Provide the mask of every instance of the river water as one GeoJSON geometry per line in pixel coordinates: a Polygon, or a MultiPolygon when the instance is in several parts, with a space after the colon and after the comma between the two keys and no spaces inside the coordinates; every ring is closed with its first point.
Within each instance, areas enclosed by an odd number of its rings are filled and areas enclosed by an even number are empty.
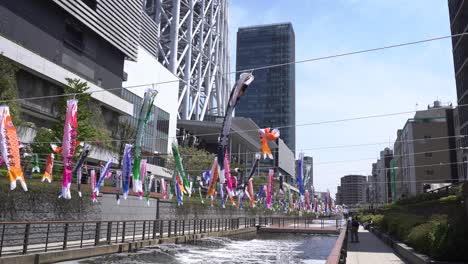
{"type": "Polygon", "coordinates": [[[302,263],[313,264],[324,263],[336,241],[337,236],[300,235],[286,234],[257,234],[253,233],[252,235],[237,237],[215,237],[202,239],[190,244],[165,244],[142,249],[135,253],[122,253],[70,262],[63,262],[69,264],[95,264],[148,263],[188,264],[197,263],[211,264],[220,263],[237,263],[241,264],[252,263],[302,263]]]}

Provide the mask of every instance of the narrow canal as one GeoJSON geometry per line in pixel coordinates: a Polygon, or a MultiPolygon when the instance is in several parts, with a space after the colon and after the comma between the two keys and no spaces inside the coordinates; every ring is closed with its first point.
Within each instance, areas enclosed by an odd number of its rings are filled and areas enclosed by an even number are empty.
{"type": "Polygon", "coordinates": [[[86,264],[155,263],[183,264],[188,263],[205,263],[209,264],[222,263],[306,263],[312,264],[325,262],[338,236],[308,235],[278,234],[257,234],[253,233],[250,235],[239,237],[216,237],[203,239],[190,244],[174,244],[160,245],[143,249],[135,253],[122,253],[99,257],[67,262],[63,262],[69,264],[75,263],[86,264]]]}

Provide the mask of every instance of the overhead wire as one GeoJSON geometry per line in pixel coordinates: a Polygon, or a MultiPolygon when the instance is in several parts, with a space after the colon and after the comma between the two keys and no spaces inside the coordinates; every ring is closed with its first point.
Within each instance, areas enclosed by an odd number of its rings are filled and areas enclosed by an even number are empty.
{"type": "MultiPolygon", "coordinates": [[[[318,57],[275,64],[255,67],[224,73],[217,73],[224,75],[234,74],[244,72],[248,72],[285,66],[293,64],[300,64],[309,62],[318,61],[342,57],[378,51],[413,45],[457,37],[463,36],[468,34],[468,32],[464,32],[462,33],[442,36],[413,41],[373,48],[359,50],[318,57]]],[[[185,82],[186,81],[176,76],[177,80],[163,81],[123,87],[118,87],[105,89],[94,91],[85,91],[84,93],[90,94],[125,89],[131,89],[140,87],[151,86],[170,83],[181,82],[185,82]]],[[[82,93],[66,93],[58,95],[41,96],[24,98],[19,98],[4,100],[0,100],[0,103],[4,103],[11,102],[29,100],[47,99],[56,97],[75,96],[82,93]]],[[[198,80],[198,76],[197,78],[190,78],[189,81],[198,80]]],[[[212,77],[217,74],[212,74],[207,77],[212,77]]]]}

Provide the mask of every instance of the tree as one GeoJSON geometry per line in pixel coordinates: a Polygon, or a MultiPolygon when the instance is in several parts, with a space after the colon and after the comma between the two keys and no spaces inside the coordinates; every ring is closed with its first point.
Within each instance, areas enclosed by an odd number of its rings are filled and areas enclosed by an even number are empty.
{"type": "MultiPolygon", "coordinates": [[[[214,160],[215,154],[210,153],[205,150],[192,147],[183,147],[179,146],[179,151],[182,159],[182,163],[186,174],[199,176],[204,172],[202,171],[210,170],[214,160]]],[[[174,170],[175,168],[175,163],[173,157],[169,156],[167,160],[167,169],[174,170]]]]}
{"type": "MultiPolygon", "coordinates": [[[[103,146],[109,148],[112,146],[110,140],[111,132],[106,128],[102,114],[101,106],[96,102],[91,100],[91,95],[86,92],[89,88],[87,82],[83,82],[79,79],[73,79],[67,78],[68,85],[64,89],[64,94],[74,94],[74,97],[78,100],[78,126],[77,141],[94,141],[103,146]]],[[[72,96],[68,97],[62,97],[59,103],[59,108],[60,110],[58,116],[59,121],[54,130],[54,138],[63,139],[63,127],[66,115],[67,100],[72,96]]]]}
{"type": "MultiPolygon", "coordinates": [[[[16,79],[16,75],[18,68],[7,58],[0,54],[0,100],[9,100],[18,98],[18,89],[16,79]]],[[[10,113],[12,117],[14,125],[18,125],[21,123],[20,114],[20,106],[18,101],[13,101],[7,103],[10,109],[10,113]]]]}

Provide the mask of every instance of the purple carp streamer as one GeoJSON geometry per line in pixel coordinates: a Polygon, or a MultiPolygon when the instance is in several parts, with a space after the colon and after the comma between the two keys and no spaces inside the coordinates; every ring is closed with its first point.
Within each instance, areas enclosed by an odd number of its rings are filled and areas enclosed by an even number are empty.
{"type": "Polygon", "coordinates": [[[97,195],[95,190],[96,188],[96,173],[94,169],[90,171],[90,179],[92,195],[92,203],[97,202],[97,195]]]}
{"type": "Polygon", "coordinates": [[[78,124],[77,115],[78,100],[72,99],[67,101],[67,105],[63,136],[62,149],[62,153],[64,168],[62,183],[62,191],[60,197],[67,199],[71,199],[71,195],[70,188],[72,180],[73,158],[74,158],[77,142],[77,134],[78,124]]]}
{"type": "Polygon", "coordinates": [[[143,138],[145,129],[150,117],[155,98],[157,94],[157,91],[153,89],[148,89],[145,93],[142,106],[140,110],[137,128],[136,139],[134,149],[133,175],[133,188],[134,192],[141,194],[143,191],[142,181],[140,175],[141,150],[141,146],[143,142],[143,138]]]}
{"type": "Polygon", "coordinates": [[[8,174],[10,183],[10,190],[14,190],[16,187],[16,181],[19,180],[24,191],[28,191],[21,166],[20,160],[19,143],[15,127],[12,121],[9,110],[9,106],[0,106],[0,147],[3,159],[6,164],[8,170],[8,174]]]}
{"type": "Polygon", "coordinates": [[[304,195],[303,176],[303,158],[304,154],[302,153],[299,154],[299,159],[297,162],[297,181],[298,187],[300,194],[300,199],[299,203],[300,205],[303,201],[304,199],[304,195]]]}
{"type": "Polygon", "coordinates": [[[107,177],[109,171],[113,161],[114,161],[114,158],[110,158],[102,170],[101,173],[100,177],[98,181],[94,190],[97,197],[99,194],[101,185],[106,177],[107,177]]]}
{"type": "Polygon", "coordinates": [[[132,149],[132,145],[126,143],[123,155],[123,166],[122,171],[123,191],[123,196],[125,200],[126,200],[128,196],[129,190],[130,177],[132,169],[132,159],[131,155],[132,149]]]}
{"type": "Polygon", "coordinates": [[[224,156],[228,145],[231,126],[233,114],[233,112],[240,99],[244,94],[249,85],[251,84],[255,77],[250,73],[242,73],[239,78],[232,90],[230,95],[229,100],[224,118],[217,149],[217,159],[219,170],[219,175],[220,183],[223,184],[225,183],[224,166],[224,156]]]}

